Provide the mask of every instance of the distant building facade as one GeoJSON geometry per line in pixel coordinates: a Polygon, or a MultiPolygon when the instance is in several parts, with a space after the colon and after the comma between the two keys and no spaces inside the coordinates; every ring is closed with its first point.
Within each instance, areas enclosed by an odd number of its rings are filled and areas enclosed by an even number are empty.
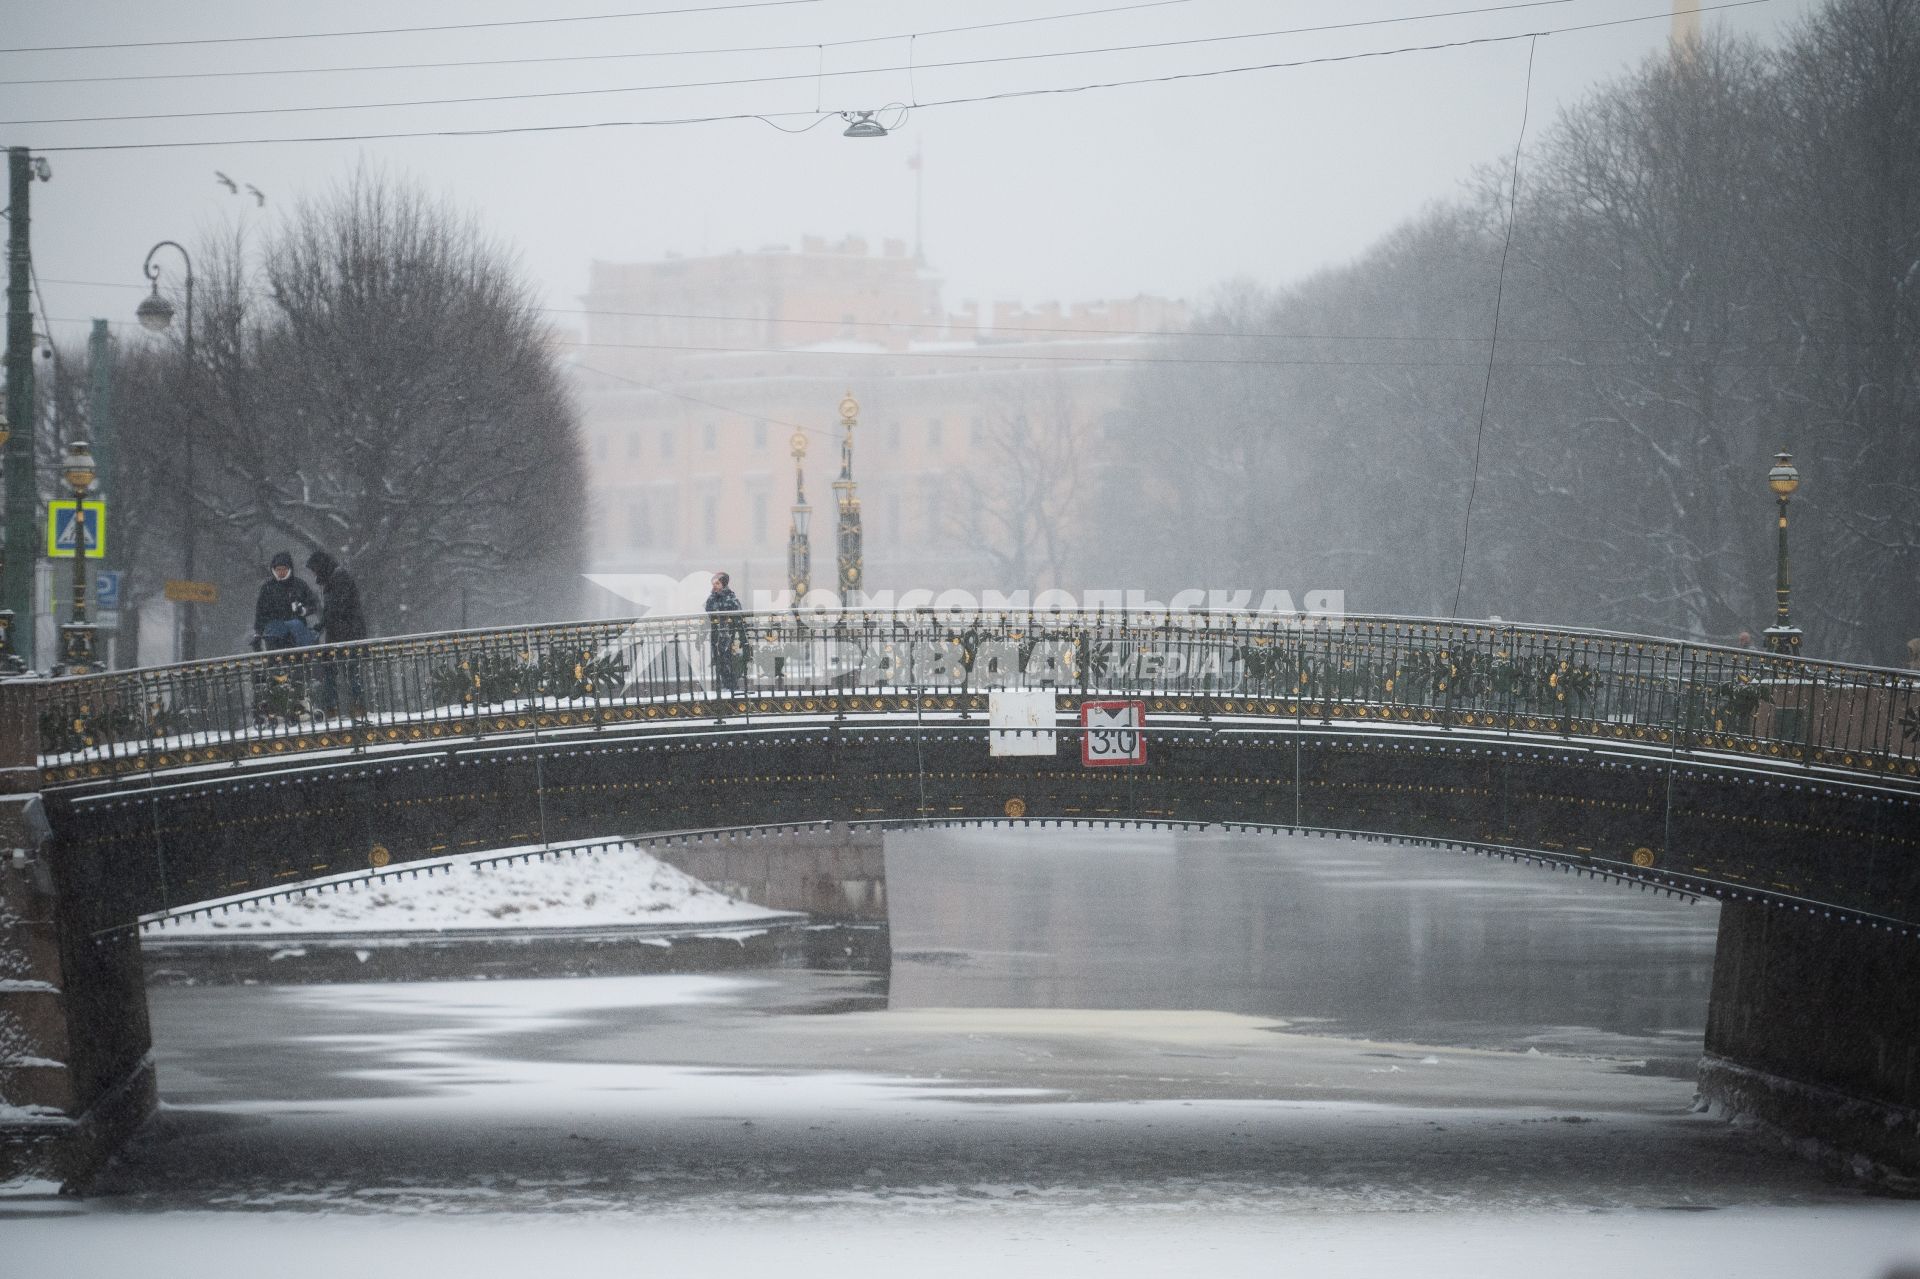
{"type": "MultiPolygon", "coordinates": [[[[788,442],[797,428],[807,434],[806,490],[813,507],[814,584],[831,585],[834,519],[831,484],[839,469],[838,401],[850,390],[861,405],[854,468],[865,528],[866,589],[1043,588],[1094,491],[1102,433],[1127,403],[1131,364],[1189,318],[1185,304],[1156,299],[1032,309],[999,302],[985,320],[972,303],[950,313],[943,308],[939,283],[895,240],[874,253],[856,237],[716,256],[591,265],[584,338],[570,351],[592,476],[596,572],[682,575],[725,568],[741,593],[784,590],[794,478],[788,442]]],[[[603,612],[622,611],[610,596],[603,612]]]]}

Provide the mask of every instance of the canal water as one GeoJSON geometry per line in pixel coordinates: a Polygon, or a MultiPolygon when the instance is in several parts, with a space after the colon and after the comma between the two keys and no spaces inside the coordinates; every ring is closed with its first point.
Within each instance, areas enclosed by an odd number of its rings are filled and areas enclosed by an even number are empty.
{"type": "Polygon", "coordinates": [[[1718,908],[1478,855],[1302,836],[1118,830],[952,831],[889,836],[888,865],[894,952],[892,1002],[895,1007],[957,1006],[1128,1009],[1201,1009],[1277,1017],[1324,1033],[1460,1046],[1695,1058],[1702,1047],[1718,908]]]}
{"type": "Polygon", "coordinates": [[[1321,1275],[1831,1275],[1877,1279],[1920,1254],[1920,1208],[1829,1177],[1760,1134],[1695,1111],[1691,1078],[1706,1019],[1716,909],[1471,855],[1297,837],[1135,831],[950,831],[888,836],[891,963],[647,975],[151,988],[162,1111],[82,1204],[0,1207],[0,1234],[26,1263],[107,1275],[131,1252],[150,1276],[249,1268],[296,1276],[436,1270],[519,1277],[537,1266],[768,1268],[806,1276],[895,1269],[916,1273],[1269,1274],[1286,1257],[1321,1275]]]}

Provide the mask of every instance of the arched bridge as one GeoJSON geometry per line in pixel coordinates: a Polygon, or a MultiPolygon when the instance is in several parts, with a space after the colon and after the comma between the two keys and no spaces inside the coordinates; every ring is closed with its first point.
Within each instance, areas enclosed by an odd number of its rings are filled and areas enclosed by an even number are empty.
{"type": "Polygon", "coordinates": [[[1751,1093],[1749,1075],[1809,1079],[1888,1108],[1899,1141],[1920,1141],[1920,1008],[1890,1040],[1857,989],[1920,989],[1920,685],[1911,674],[1643,637],[1491,623],[1352,616],[1335,627],[1251,614],[973,613],[914,611],[655,619],[421,636],[0,687],[0,710],[14,729],[16,791],[38,790],[51,835],[45,856],[63,930],[110,949],[138,917],[216,898],[473,849],[611,835],[763,831],[807,823],[1158,822],[1330,831],[1483,848],[1725,902],[1715,1002],[1728,1067],[1751,1093]],[[1144,713],[1145,762],[1091,767],[1081,757],[1084,706],[1134,701],[1144,713]],[[996,751],[996,700],[1040,713],[996,751]],[[1862,1023],[1835,1038],[1835,1018],[1862,1023]]]}
{"type": "Polygon", "coordinates": [[[40,786],[65,854],[88,867],[96,928],[230,894],[465,849],[599,835],[768,828],[803,822],[1156,821],[1347,831],[1508,849],[1633,881],[1816,908],[1898,931],[1920,923],[1920,688],[1910,675],[1668,641],[1517,626],[1353,617],[1334,630],[1250,615],[937,614],[926,612],[742,616],[718,671],[706,617],[429,636],[59,680],[38,690],[40,786]],[[1142,703],[1148,760],[1135,768],[1082,765],[1080,706],[1110,699],[1142,703]],[[1052,692],[1056,754],[999,756],[990,747],[992,692],[1010,688],[1052,692]]]}

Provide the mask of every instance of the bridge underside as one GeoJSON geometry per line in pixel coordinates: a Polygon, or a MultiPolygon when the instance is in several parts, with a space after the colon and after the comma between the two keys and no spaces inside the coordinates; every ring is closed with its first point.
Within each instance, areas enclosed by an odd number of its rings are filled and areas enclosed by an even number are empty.
{"type": "Polygon", "coordinates": [[[1515,849],[1633,880],[1727,898],[1809,902],[1876,927],[1920,919],[1920,823],[1910,798],[1865,784],[1841,784],[1546,738],[1437,738],[1328,725],[1156,724],[1147,766],[1083,768],[1069,739],[1059,757],[991,757],[980,720],[790,723],[742,720],[553,738],[460,743],[297,766],[224,767],[198,775],[51,790],[46,797],[64,891],[87,903],[89,931],[126,927],[136,916],[365,868],[511,844],[837,822],[881,824],[986,820],[1167,822],[1363,832],[1394,838],[1515,849]]]}

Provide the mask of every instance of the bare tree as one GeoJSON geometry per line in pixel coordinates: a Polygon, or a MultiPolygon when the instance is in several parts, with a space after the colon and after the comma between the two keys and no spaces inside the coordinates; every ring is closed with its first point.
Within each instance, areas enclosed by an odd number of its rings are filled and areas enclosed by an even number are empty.
{"type": "Polygon", "coordinates": [[[243,603],[272,550],[326,548],[356,572],[376,626],[387,631],[428,629],[457,622],[469,600],[481,620],[563,617],[571,607],[589,519],[576,415],[562,386],[549,335],[511,259],[466,221],[411,188],[361,171],[331,196],[305,204],[266,244],[258,268],[237,239],[197,253],[196,360],[188,395],[175,395],[129,416],[127,437],[159,474],[173,475],[185,431],[194,444],[193,504],[219,577],[243,603]]]}
{"type": "Polygon", "coordinates": [[[1070,569],[1070,553],[1083,518],[1081,502],[1090,423],[1063,375],[1051,373],[1003,392],[988,407],[979,454],[982,460],[960,477],[956,533],[994,572],[1002,589],[1045,589],[1063,584],[1070,569]]]}

